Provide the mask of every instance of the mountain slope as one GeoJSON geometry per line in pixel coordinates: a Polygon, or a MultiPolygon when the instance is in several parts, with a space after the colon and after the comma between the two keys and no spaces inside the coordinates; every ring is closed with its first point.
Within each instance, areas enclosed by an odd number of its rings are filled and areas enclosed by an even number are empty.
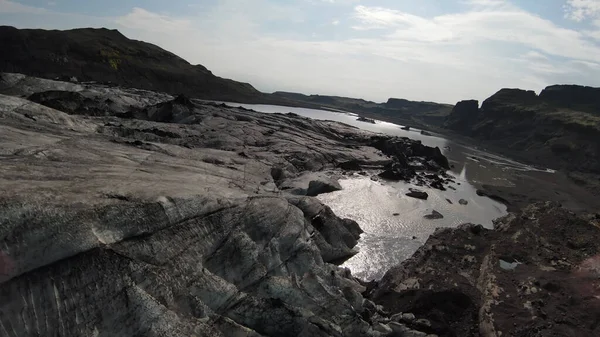
{"type": "Polygon", "coordinates": [[[174,94],[183,93],[193,97],[220,100],[247,101],[258,101],[264,95],[249,84],[221,78],[214,75],[202,65],[192,65],[176,55],[149,43],[129,39],[116,30],[86,28],[61,31],[56,30],[22,29],[0,25],[0,72],[12,72],[53,79],[58,78],[67,79],[74,77],[81,81],[110,82],[121,86],[166,92],[174,94]]]}

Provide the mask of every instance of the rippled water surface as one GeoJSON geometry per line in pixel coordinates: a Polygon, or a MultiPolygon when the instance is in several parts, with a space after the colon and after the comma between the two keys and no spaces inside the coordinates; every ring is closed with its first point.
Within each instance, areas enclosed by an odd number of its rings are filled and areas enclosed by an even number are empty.
{"type": "Polygon", "coordinates": [[[430,136],[422,135],[419,129],[402,130],[400,125],[379,121],[374,124],[357,121],[356,114],[332,112],[321,110],[265,105],[226,103],[235,106],[240,106],[268,113],[285,113],[290,112],[316,119],[338,121],[370,131],[420,140],[426,145],[439,147],[449,159],[453,166],[450,173],[455,177],[456,183],[451,185],[454,189],[444,191],[418,187],[430,195],[427,201],[407,197],[405,194],[412,185],[401,182],[376,182],[367,177],[356,175],[340,181],[343,190],[318,196],[320,200],[333,209],[338,216],[350,218],[358,222],[365,232],[361,237],[358,246],[360,252],[342,265],[351,269],[353,274],[364,279],[376,279],[381,277],[389,268],[410,257],[438,227],[455,227],[464,223],[476,223],[491,229],[493,220],[506,214],[506,206],[485,197],[477,196],[475,185],[482,184],[507,185],[511,184],[508,178],[511,170],[537,170],[532,167],[471,147],[462,145],[434,134],[430,136]],[[425,219],[423,215],[430,214],[434,210],[440,212],[445,218],[434,220],[425,219]],[[464,199],[469,203],[465,205],[459,204],[459,199],[464,199]]]}

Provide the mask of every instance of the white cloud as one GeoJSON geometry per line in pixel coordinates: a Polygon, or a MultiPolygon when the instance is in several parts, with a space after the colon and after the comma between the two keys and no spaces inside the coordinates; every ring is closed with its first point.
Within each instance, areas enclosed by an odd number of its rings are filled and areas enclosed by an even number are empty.
{"type": "Polygon", "coordinates": [[[0,13],[21,13],[36,14],[40,14],[47,13],[47,10],[43,8],[34,7],[21,4],[17,2],[5,0],[0,0],[0,13]]]}
{"type": "Polygon", "coordinates": [[[154,32],[179,32],[191,29],[191,21],[187,19],[174,18],[164,15],[153,13],[141,8],[132,8],[131,13],[116,19],[116,23],[128,28],[137,29],[154,32]]]}
{"type": "Polygon", "coordinates": [[[399,11],[380,7],[368,7],[360,5],[355,7],[355,18],[361,22],[361,25],[353,27],[354,29],[361,30],[386,28],[402,26],[403,25],[415,26],[428,24],[427,20],[420,17],[399,11]]]}
{"type": "Polygon", "coordinates": [[[336,26],[340,24],[340,20],[336,20],[338,19],[332,21],[332,25],[335,25],[336,26]]]}
{"type": "Polygon", "coordinates": [[[512,4],[504,0],[463,0],[462,3],[465,4],[476,7],[481,7],[496,8],[505,7],[503,8],[513,7],[512,4]]]}
{"type": "Polygon", "coordinates": [[[548,60],[550,59],[546,56],[536,51],[528,51],[528,52],[522,55],[521,58],[525,59],[534,60],[548,60]]]}
{"type": "Polygon", "coordinates": [[[600,47],[586,39],[586,35],[576,31],[559,27],[550,21],[513,7],[512,9],[505,7],[495,10],[474,10],[462,13],[441,15],[430,19],[395,10],[374,7],[356,6],[355,11],[355,18],[360,21],[360,25],[354,26],[355,29],[387,29],[392,31],[386,37],[391,40],[454,44],[458,45],[475,44],[487,41],[501,42],[511,45],[530,46],[551,55],[593,61],[600,60],[600,47]]]}
{"type": "MultiPolygon", "coordinates": [[[[186,16],[172,16],[150,12],[139,7],[118,18],[104,18],[100,25],[117,27],[128,37],[153,43],[180,56],[194,64],[203,64],[217,75],[251,83],[263,91],[281,90],[360,97],[380,101],[392,97],[453,103],[466,98],[484,99],[504,86],[538,90],[547,85],[559,83],[575,83],[598,86],[600,75],[600,45],[592,38],[594,33],[567,29],[521,9],[507,1],[489,0],[464,1],[466,10],[432,17],[418,16],[415,12],[379,7],[360,6],[337,7],[333,16],[316,25],[304,25],[302,29],[290,29],[290,22],[300,22],[304,19],[314,20],[310,10],[319,10],[328,5],[320,0],[306,0],[283,4],[270,0],[220,0],[216,6],[191,7],[186,16]],[[344,22],[331,30],[336,21],[344,22]],[[272,29],[281,25],[285,29],[272,29]]],[[[47,19],[41,27],[50,28],[87,25],[79,22],[92,22],[92,18],[73,19],[64,14],[56,17],[35,15],[30,17],[47,19]]],[[[0,12],[0,20],[19,23],[17,15],[3,17],[0,12]]]]}
{"type": "Polygon", "coordinates": [[[600,16],[600,0],[568,0],[564,7],[565,13],[565,17],[577,21],[582,21],[589,18],[596,18],[600,16]]]}
{"type": "MultiPolygon", "coordinates": [[[[577,82],[590,85],[600,77],[600,72],[589,65],[600,63],[600,47],[592,42],[586,34],[564,28],[503,1],[470,0],[468,11],[428,18],[397,10],[379,7],[355,6],[349,19],[355,20],[354,29],[348,31],[351,35],[368,37],[350,37],[335,40],[322,38],[318,31],[310,31],[307,36],[293,35],[269,34],[261,30],[260,23],[270,20],[286,19],[303,15],[296,7],[271,7],[268,1],[253,2],[225,0],[216,8],[197,18],[188,18],[192,26],[189,34],[159,35],[138,30],[135,37],[150,41],[176,53],[194,63],[201,63],[218,75],[252,83],[260,89],[267,91],[281,90],[302,91],[308,93],[337,94],[379,100],[395,97],[423,100],[436,100],[450,103],[467,98],[483,99],[503,87],[520,87],[537,90],[546,85],[557,83],[577,82]],[[270,15],[278,8],[279,15],[270,15]]],[[[183,20],[169,17],[167,21],[183,20]]],[[[328,23],[335,25],[337,19],[328,23]]]]}

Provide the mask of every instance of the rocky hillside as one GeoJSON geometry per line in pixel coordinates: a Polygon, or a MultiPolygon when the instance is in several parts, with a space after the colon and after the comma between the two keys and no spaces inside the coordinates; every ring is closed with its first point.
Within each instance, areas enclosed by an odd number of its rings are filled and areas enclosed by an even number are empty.
{"type": "MultiPolygon", "coordinates": [[[[202,337],[425,336],[424,330],[390,318],[392,314],[364,297],[366,284],[335,264],[355,254],[355,246],[362,231],[355,221],[340,218],[312,196],[341,189],[336,177],[348,170],[369,169],[373,176],[382,171],[392,179],[422,179],[444,173],[448,163],[438,148],[431,148],[413,140],[376,135],[336,122],[310,120],[293,114],[268,114],[149,91],[33,78],[19,74],[0,74],[0,281],[0,336],[197,336],[202,337]]],[[[436,178],[431,184],[446,184],[436,178]]]]}
{"type": "Polygon", "coordinates": [[[414,126],[424,126],[428,125],[437,126],[441,126],[452,109],[452,105],[429,102],[423,102],[411,101],[403,99],[391,98],[386,103],[378,103],[361,99],[335,96],[313,95],[305,95],[297,93],[283,92],[274,92],[272,96],[292,101],[314,105],[315,108],[329,108],[335,110],[341,110],[355,113],[360,115],[403,125],[414,126]]]}
{"type": "Polygon", "coordinates": [[[515,89],[503,89],[484,101],[479,108],[477,101],[462,101],[455,105],[444,126],[461,134],[481,140],[486,144],[534,164],[567,171],[600,174],[600,100],[600,88],[594,88],[569,85],[549,86],[538,95],[534,92],[515,89]]]}
{"type": "Polygon", "coordinates": [[[164,92],[175,94],[183,93],[192,97],[218,100],[241,101],[247,102],[262,101],[264,95],[248,84],[218,77],[201,65],[193,65],[176,55],[149,43],[129,39],[116,30],[86,28],[61,31],[56,30],[22,29],[0,25],[0,72],[13,72],[51,79],[76,79],[80,81],[94,81],[104,83],[111,83],[123,86],[164,92]]]}
{"type": "Polygon", "coordinates": [[[424,326],[442,336],[478,337],[523,336],[600,336],[600,296],[600,244],[597,238],[600,234],[599,216],[580,218],[552,203],[538,203],[525,208],[522,212],[509,215],[496,221],[493,231],[479,226],[468,224],[455,229],[438,229],[414,255],[399,266],[391,269],[371,291],[371,298],[390,312],[410,312],[427,320],[406,322],[415,327],[424,326]]]}

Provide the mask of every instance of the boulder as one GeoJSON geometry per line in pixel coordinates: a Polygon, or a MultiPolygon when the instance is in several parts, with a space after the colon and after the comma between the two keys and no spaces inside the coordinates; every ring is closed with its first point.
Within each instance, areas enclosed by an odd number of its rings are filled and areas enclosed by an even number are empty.
{"type": "Polygon", "coordinates": [[[442,214],[435,210],[434,211],[433,209],[431,213],[424,216],[425,219],[433,220],[438,219],[442,219],[444,216],[442,214]]]}
{"type": "Polygon", "coordinates": [[[300,174],[298,177],[286,179],[277,183],[280,189],[294,195],[316,196],[323,193],[328,193],[341,190],[342,188],[337,179],[330,177],[326,174],[321,172],[308,172],[300,174]]]}
{"type": "Polygon", "coordinates": [[[417,190],[414,189],[407,193],[406,194],[407,196],[419,199],[426,200],[428,199],[428,193],[418,190],[417,190]]]}

